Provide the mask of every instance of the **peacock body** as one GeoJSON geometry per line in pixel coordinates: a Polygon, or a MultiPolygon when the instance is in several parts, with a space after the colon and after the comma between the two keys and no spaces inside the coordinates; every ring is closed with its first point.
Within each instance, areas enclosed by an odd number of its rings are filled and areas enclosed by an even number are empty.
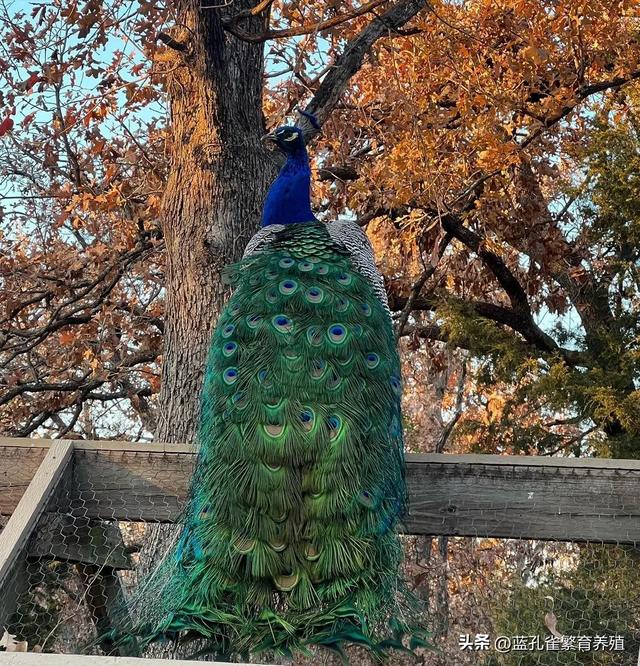
{"type": "MultiPolygon", "coordinates": [[[[308,162],[301,132],[295,127],[282,128],[279,144],[288,154],[287,164],[267,197],[263,228],[252,240],[242,261],[226,270],[226,278],[234,290],[213,334],[203,389],[199,455],[180,538],[135,600],[129,624],[120,628],[119,637],[134,636],[145,644],[162,636],[199,637],[216,656],[273,650],[285,655],[315,644],[337,649],[347,642],[365,645],[379,658],[391,647],[402,648],[401,637],[409,631],[407,614],[412,606],[398,573],[402,551],[394,528],[405,507],[400,368],[387,303],[366,236],[354,223],[322,224],[310,214],[308,162]]],[[[412,648],[422,643],[420,632],[413,632],[412,648]]]]}

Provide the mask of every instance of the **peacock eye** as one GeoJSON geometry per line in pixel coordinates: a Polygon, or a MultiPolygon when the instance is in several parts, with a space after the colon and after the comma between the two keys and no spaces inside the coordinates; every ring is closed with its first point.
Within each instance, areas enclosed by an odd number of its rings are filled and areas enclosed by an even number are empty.
{"type": "Polygon", "coordinates": [[[298,138],[298,134],[297,132],[293,132],[288,136],[284,137],[284,141],[290,142],[295,140],[298,138]]]}

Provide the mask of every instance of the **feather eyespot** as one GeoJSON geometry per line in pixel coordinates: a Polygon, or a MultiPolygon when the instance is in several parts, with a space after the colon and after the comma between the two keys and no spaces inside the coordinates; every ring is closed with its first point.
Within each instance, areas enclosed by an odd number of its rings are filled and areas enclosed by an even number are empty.
{"type": "Polygon", "coordinates": [[[327,367],[327,362],[320,358],[318,358],[313,360],[312,366],[311,373],[312,378],[317,379],[321,378],[324,374],[327,367]]]}
{"type": "Polygon", "coordinates": [[[240,305],[234,305],[230,307],[229,308],[228,313],[233,316],[234,316],[238,315],[241,311],[241,309],[240,305]]]}
{"type": "Polygon", "coordinates": [[[346,273],[340,273],[336,278],[337,282],[342,285],[347,286],[351,284],[353,280],[352,276],[346,273]]]}
{"type": "Polygon", "coordinates": [[[367,317],[371,316],[372,309],[371,311],[371,306],[367,303],[360,303],[360,308],[363,314],[367,317]]]}
{"type": "Polygon", "coordinates": [[[246,317],[246,322],[248,327],[252,329],[257,328],[264,318],[260,315],[253,314],[246,317]]]}
{"type": "Polygon", "coordinates": [[[341,296],[340,295],[337,299],[335,308],[337,312],[345,312],[349,308],[350,302],[348,298],[341,296]]]}
{"type": "Polygon", "coordinates": [[[233,405],[236,409],[241,410],[248,406],[248,402],[247,391],[238,391],[233,395],[232,400],[233,405]]]}
{"type": "Polygon", "coordinates": [[[298,584],[299,580],[299,574],[293,572],[288,575],[281,575],[273,577],[274,583],[278,590],[285,592],[290,592],[298,584]]]}
{"type": "Polygon", "coordinates": [[[366,354],[365,358],[366,364],[369,369],[374,369],[379,365],[380,361],[380,357],[375,353],[371,352],[371,353],[366,354]]]}
{"type": "Polygon", "coordinates": [[[262,426],[264,430],[270,437],[278,437],[283,434],[285,428],[284,424],[266,424],[262,426]]]}
{"type": "Polygon", "coordinates": [[[293,327],[293,323],[291,319],[284,315],[280,314],[281,315],[275,315],[272,319],[272,323],[275,329],[280,332],[284,333],[288,333],[292,331],[293,327]]]}
{"type": "Polygon", "coordinates": [[[401,383],[400,381],[397,377],[393,376],[390,379],[391,386],[395,393],[400,393],[401,389],[401,383]]]}
{"type": "Polygon", "coordinates": [[[318,287],[311,287],[306,291],[305,295],[307,300],[312,303],[321,303],[324,298],[324,293],[322,289],[318,287]]]}
{"type": "Polygon", "coordinates": [[[253,539],[240,536],[235,539],[233,545],[237,552],[244,555],[250,553],[253,549],[257,543],[256,539],[253,539]]]}
{"type": "Polygon", "coordinates": [[[233,324],[227,324],[222,330],[222,336],[226,338],[230,337],[232,335],[235,330],[235,325],[233,324]]]}
{"type": "Polygon", "coordinates": [[[373,508],[375,504],[375,498],[370,492],[366,491],[362,491],[358,496],[358,500],[361,504],[367,508],[373,508]]]}
{"type": "Polygon", "coordinates": [[[237,343],[232,341],[226,343],[223,347],[223,356],[228,357],[234,354],[238,347],[237,343]]]}
{"type": "Polygon", "coordinates": [[[260,370],[257,374],[258,383],[265,388],[270,388],[273,384],[272,380],[268,379],[268,374],[266,370],[260,370]]]}
{"type": "Polygon", "coordinates": [[[325,275],[329,273],[329,266],[326,264],[318,264],[316,267],[316,272],[321,275],[325,275]]]}
{"type": "Polygon", "coordinates": [[[307,407],[300,413],[300,419],[303,429],[308,432],[312,430],[314,424],[315,418],[314,412],[311,408],[307,407]]]}
{"type": "Polygon", "coordinates": [[[265,298],[271,305],[279,301],[279,292],[276,288],[272,288],[267,291],[265,298]]]}
{"type": "Polygon", "coordinates": [[[223,381],[228,385],[232,385],[237,381],[238,377],[238,369],[235,367],[229,367],[223,371],[223,381]]]}
{"type": "Polygon", "coordinates": [[[354,357],[352,353],[349,353],[349,354],[342,358],[337,358],[336,361],[338,364],[345,367],[349,365],[352,361],[354,357]]]}
{"type": "Polygon", "coordinates": [[[285,280],[279,283],[278,288],[281,294],[286,295],[290,295],[294,293],[298,289],[298,285],[296,281],[292,280],[285,280]]]}
{"type": "Polygon", "coordinates": [[[339,387],[342,383],[343,379],[336,372],[332,372],[329,378],[326,383],[326,385],[329,390],[334,390],[339,387]]]}
{"type": "Polygon", "coordinates": [[[270,269],[265,272],[265,277],[266,279],[271,280],[276,279],[279,275],[279,273],[273,270],[270,269]]]}
{"type": "Polygon", "coordinates": [[[347,329],[341,324],[334,324],[328,328],[328,336],[331,342],[338,344],[342,343],[346,340],[347,336],[347,329]]]}
{"type": "Polygon", "coordinates": [[[316,326],[312,326],[307,329],[307,333],[306,335],[308,343],[313,346],[318,346],[322,344],[322,334],[320,329],[316,326]]]}
{"type": "Polygon", "coordinates": [[[279,261],[279,266],[283,268],[289,268],[295,264],[295,262],[292,258],[288,257],[285,257],[279,261]]]}
{"type": "Polygon", "coordinates": [[[329,437],[331,441],[335,440],[338,436],[340,432],[342,425],[342,421],[340,417],[336,415],[331,415],[327,420],[327,427],[329,431],[329,437]]]}
{"type": "Polygon", "coordinates": [[[314,264],[309,261],[305,260],[300,262],[299,261],[298,267],[300,271],[307,272],[312,271],[314,267],[314,264]]]}

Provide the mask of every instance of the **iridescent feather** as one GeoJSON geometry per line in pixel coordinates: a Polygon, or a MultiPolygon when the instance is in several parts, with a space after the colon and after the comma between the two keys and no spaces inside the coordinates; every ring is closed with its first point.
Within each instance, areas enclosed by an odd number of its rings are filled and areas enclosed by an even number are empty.
{"type": "Polygon", "coordinates": [[[318,644],[339,651],[348,643],[366,646],[376,659],[384,659],[390,649],[404,649],[403,636],[411,636],[411,649],[425,644],[425,634],[412,622],[419,608],[400,577],[401,547],[395,528],[405,508],[400,369],[388,308],[379,295],[381,282],[366,275],[350,247],[318,221],[279,225],[252,244],[251,253],[224,273],[235,290],[218,322],[211,344],[204,383],[198,460],[180,539],[131,605],[131,618],[114,632],[121,641],[135,637],[143,645],[162,637],[201,639],[201,651],[222,657],[271,650],[287,656],[318,644]]]}

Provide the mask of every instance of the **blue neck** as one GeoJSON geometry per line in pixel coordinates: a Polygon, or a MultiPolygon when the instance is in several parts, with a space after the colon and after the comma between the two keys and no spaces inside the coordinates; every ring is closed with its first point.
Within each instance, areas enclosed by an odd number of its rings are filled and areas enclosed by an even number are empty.
{"type": "Polygon", "coordinates": [[[288,155],[286,163],[269,189],[264,206],[262,226],[273,224],[290,224],[315,221],[315,218],[311,210],[310,199],[310,191],[311,173],[306,149],[304,148],[288,155]]]}

